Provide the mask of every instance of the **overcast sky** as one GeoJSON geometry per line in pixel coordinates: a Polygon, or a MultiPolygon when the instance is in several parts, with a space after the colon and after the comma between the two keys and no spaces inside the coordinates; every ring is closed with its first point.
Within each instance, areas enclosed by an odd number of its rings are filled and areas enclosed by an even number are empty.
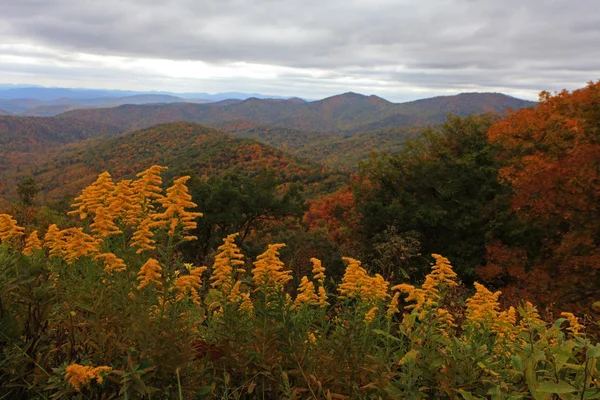
{"type": "Polygon", "coordinates": [[[25,83],[49,86],[171,91],[176,92],[219,92],[234,91],[296,96],[314,99],[349,91],[379,95],[395,102],[468,91],[495,91],[535,100],[540,90],[576,89],[600,78],[600,0],[232,0],[0,0],[0,83],[25,83]]]}

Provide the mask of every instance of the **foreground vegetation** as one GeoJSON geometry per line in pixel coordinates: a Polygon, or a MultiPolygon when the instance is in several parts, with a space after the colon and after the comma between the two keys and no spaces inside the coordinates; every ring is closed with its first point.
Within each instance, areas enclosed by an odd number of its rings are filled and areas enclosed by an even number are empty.
{"type": "Polygon", "coordinates": [[[153,398],[370,399],[405,398],[584,399],[600,398],[600,346],[587,337],[578,318],[569,312],[550,324],[542,320],[535,306],[526,301],[515,308],[500,309],[498,292],[493,293],[477,282],[472,289],[461,284],[448,259],[433,253],[431,269],[419,285],[402,284],[397,277],[371,275],[356,258],[344,258],[346,269],[338,282],[330,278],[327,267],[313,257],[311,273],[296,279],[279,257],[284,244],[271,244],[253,261],[247,259],[236,244],[236,233],[227,235],[207,267],[186,263],[181,248],[197,239],[193,233],[202,217],[186,188],[187,176],[177,178],[165,193],[161,188],[163,167],[154,166],[138,174],[136,179],[116,182],[105,172],[76,199],[71,212],[78,222],[59,226],[51,223],[44,232],[26,231],[9,214],[0,214],[0,398],[28,398],[153,398]]]}

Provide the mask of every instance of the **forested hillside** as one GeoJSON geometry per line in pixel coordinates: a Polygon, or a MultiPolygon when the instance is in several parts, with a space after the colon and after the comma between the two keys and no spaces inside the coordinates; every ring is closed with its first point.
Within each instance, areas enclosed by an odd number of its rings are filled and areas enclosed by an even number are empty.
{"type": "MultiPolygon", "coordinates": [[[[368,148],[391,151],[371,153],[352,174],[344,174],[261,143],[191,122],[171,122],[114,136],[113,130],[83,131],[87,123],[56,137],[43,130],[33,135],[36,118],[19,129],[29,133],[11,144],[12,148],[43,153],[44,146],[67,144],[51,159],[17,175],[11,200],[0,214],[0,349],[5,359],[0,364],[0,396],[17,399],[40,398],[40,392],[53,398],[122,398],[401,399],[478,399],[591,399],[600,397],[600,351],[598,321],[600,314],[600,85],[600,81],[573,92],[541,93],[539,105],[502,115],[449,116],[443,124],[426,127],[396,126],[346,137],[259,124],[235,115],[215,123],[241,136],[253,137],[331,164],[344,164],[366,156],[368,148]],[[325,161],[335,152],[338,162],[325,161]]],[[[318,112],[348,126],[355,123],[349,112],[337,114],[337,105],[318,112]]],[[[269,100],[273,109],[260,111],[261,119],[289,109],[289,100],[269,100]]],[[[370,96],[367,114],[390,105],[370,96]]],[[[252,100],[217,107],[263,107],[252,100]]],[[[355,94],[334,100],[356,104],[355,94]]],[[[449,99],[436,99],[446,108],[449,99]]],[[[3,117],[12,124],[22,120],[3,117]]]]}
{"type": "Polygon", "coordinates": [[[346,136],[356,133],[400,126],[422,126],[442,123],[448,113],[464,116],[472,114],[491,112],[502,113],[509,108],[517,109],[534,106],[535,103],[517,99],[501,94],[477,93],[421,100],[416,102],[395,104],[375,96],[366,96],[354,93],[347,93],[312,102],[299,102],[295,100],[251,99],[239,102],[216,103],[201,105],[183,104],[124,106],[109,109],[77,110],[62,114],[66,117],[109,124],[120,127],[122,130],[139,129],[166,122],[181,121],[197,122],[210,126],[216,123],[227,121],[245,120],[254,123],[288,128],[312,132],[320,132],[346,136]]]}
{"type": "Polygon", "coordinates": [[[199,177],[216,176],[227,173],[236,172],[249,176],[255,176],[265,169],[275,171],[278,178],[284,182],[301,182],[309,186],[318,185],[325,191],[336,188],[345,178],[340,174],[325,169],[318,164],[298,159],[277,149],[249,139],[237,139],[223,132],[192,123],[177,122],[164,124],[101,141],[94,141],[66,149],[47,163],[37,167],[33,176],[44,195],[51,199],[56,199],[66,195],[74,195],[91,182],[110,164],[113,177],[120,178],[132,177],[135,172],[157,164],[170,166],[164,177],[169,178],[176,176],[184,171],[192,172],[199,177]]]}

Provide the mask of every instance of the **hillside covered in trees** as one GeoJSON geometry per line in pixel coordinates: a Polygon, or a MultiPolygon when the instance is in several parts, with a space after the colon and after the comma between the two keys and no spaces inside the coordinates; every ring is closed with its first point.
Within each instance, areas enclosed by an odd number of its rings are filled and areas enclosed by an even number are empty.
{"type": "Polygon", "coordinates": [[[505,105],[501,97],[467,110],[460,105],[474,100],[471,94],[429,100],[427,113],[419,102],[403,104],[418,109],[406,121],[397,106],[382,99],[349,94],[315,104],[292,100],[235,100],[226,104],[126,106],[108,110],[74,111],[82,123],[118,128],[79,137],[82,127],[55,140],[29,127],[31,143],[60,142],[61,150],[26,171],[10,171],[16,183],[8,189],[0,216],[0,348],[6,359],[0,366],[0,395],[15,399],[33,396],[108,398],[115,393],[128,398],[310,398],[315,399],[394,398],[479,398],[592,399],[600,396],[600,347],[597,343],[600,311],[600,81],[571,92],[541,93],[538,106],[512,110],[505,115],[488,112],[505,105]],[[169,122],[126,132],[167,115],[184,118],[204,115],[222,131],[189,121],[169,122]],[[352,174],[331,169],[357,162],[352,174]],[[457,112],[442,121],[436,108],[457,112]]]}

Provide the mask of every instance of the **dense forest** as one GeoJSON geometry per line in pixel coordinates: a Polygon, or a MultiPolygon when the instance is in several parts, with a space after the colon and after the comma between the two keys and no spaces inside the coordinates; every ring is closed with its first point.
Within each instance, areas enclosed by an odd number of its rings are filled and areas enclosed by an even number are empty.
{"type": "Polygon", "coordinates": [[[599,329],[600,295],[600,81],[571,92],[541,93],[539,103],[513,102],[515,108],[502,115],[505,98],[464,95],[429,100],[426,112],[419,102],[396,105],[374,96],[342,95],[319,102],[250,99],[219,104],[170,104],[73,111],[47,119],[0,117],[0,143],[5,143],[0,213],[0,398],[359,399],[600,399],[599,329]],[[55,123],[62,135],[49,135],[55,123]],[[440,109],[452,114],[440,120],[440,109]]]}

